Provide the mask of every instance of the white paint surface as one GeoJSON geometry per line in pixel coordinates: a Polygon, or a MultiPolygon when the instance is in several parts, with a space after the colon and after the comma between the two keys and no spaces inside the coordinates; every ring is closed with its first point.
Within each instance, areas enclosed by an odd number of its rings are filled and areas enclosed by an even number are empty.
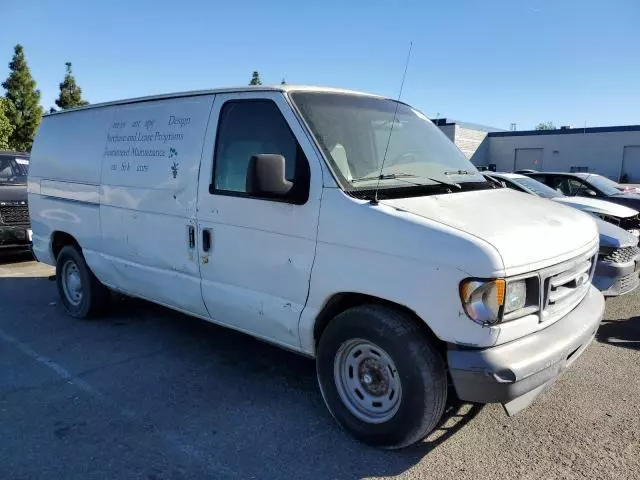
{"type": "Polygon", "coordinates": [[[285,88],[214,91],[89,108],[45,117],[32,150],[29,190],[35,252],[39,260],[53,265],[51,237],[58,230],[72,235],[81,246],[88,263],[98,278],[112,288],[226,325],[295,350],[314,354],[313,328],[317,314],[335,293],[362,293],[401,304],[417,313],[443,341],[489,347],[525,335],[543,327],[529,317],[500,326],[482,327],[469,320],[463,312],[458,291],[460,282],[467,277],[494,277],[527,273],[556,264],[597,247],[597,229],[591,217],[569,208],[508,190],[487,190],[384,201],[377,205],[348,196],[333,183],[323,157],[287,100],[285,88]],[[265,99],[275,101],[308,159],[311,177],[309,201],[300,205],[209,193],[218,116],[223,101],[233,99],[265,99]],[[212,231],[212,251],[202,251],[202,230],[212,231]],[[188,243],[188,227],[194,227],[197,243],[192,249],[188,243]]]}
{"type": "Polygon", "coordinates": [[[581,210],[599,214],[609,215],[621,218],[627,218],[638,214],[638,211],[628,207],[604,200],[578,196],[572,197],[559,197],[552,199],[555,201],[572,206],[573,207],[581,210]]]}

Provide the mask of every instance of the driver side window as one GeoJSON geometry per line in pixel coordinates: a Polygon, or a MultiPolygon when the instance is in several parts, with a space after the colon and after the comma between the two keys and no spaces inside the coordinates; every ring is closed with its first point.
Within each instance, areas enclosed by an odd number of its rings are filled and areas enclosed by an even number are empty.
{"type": "Polygon", "coordinates": [[[4,158],[0,157],[0,181],[5,182],[9,182],[16,177],[20,175],[26,175],[19,167],[19,166],[12,157],[6,157],[4,158]]]}
{"type": "Polygon", "coordinates": [[[0,177],[6,178],[10,178],[13,174],[13,169],[9,159],[6,159],[0,158],[0,177]]]}
{"type": "Polygon", "coordinates": [[[221,110],[215,155],[213,183],[216,191],[240,193],[246,193],[246,181],[248,164],[252,155],[263,154],[279,154],[285,157],[286,178],[292,181],[295,177],[298,157],[298,143],[275,103],[267,100],[234,100],[226,102],[221,110]]]}
{"type": "Polygon", "coordinates": [[[553,182],[552,188],[568,196],[575,196],[585,192],[586,186],[579,181],[572,178],[560,177],[556,177],[553,182]]]}
{"type": "Polygon", "coordinates": [[[588,187],[582,182],[578,180],[574,179],[567,179],[568,188],[571,193],[569,195],[573,196],[586,194],[585,193],[588,187]]]}
{"type": "Polygon", "coordinates": [[[513,190],[521,192],[525,192],[526,191],[519,186],[509,181],[502,180],[503,185],[508,188],[513,190]]]}

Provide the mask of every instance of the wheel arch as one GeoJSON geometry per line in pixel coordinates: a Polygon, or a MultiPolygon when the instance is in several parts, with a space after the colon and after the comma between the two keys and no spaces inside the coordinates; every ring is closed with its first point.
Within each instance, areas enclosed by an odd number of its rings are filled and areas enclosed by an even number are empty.
{"type": "Polygon", "coordinates": [[[64,247],[69,245],[74,246],[81,251],[80,245],[76,238],[68,233],[63,231],[54,231],[51,236],[51,254],[53,259],[56,260],[60,252],[64,247]]]}
{"type": "Polygon", "coordinates": [[[341,292],[333,295],[327,299],[315,320],[313,330],[313,340],[316,347],[325,329],[337,315],[351,308],[366,304],[371,305],[380,305],[403,313],[409,317],[419,328],[423,334],[437,346],[439,351],[443,352],[446,347],[445,342],[439,339],[424,320],[414,311],[406,306],[383,298],[367,294],[352,292],[341,292]]]}

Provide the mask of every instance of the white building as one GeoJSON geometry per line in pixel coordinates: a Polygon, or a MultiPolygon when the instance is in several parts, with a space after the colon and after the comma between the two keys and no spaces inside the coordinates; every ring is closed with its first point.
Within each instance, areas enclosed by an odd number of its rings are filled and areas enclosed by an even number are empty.
{"type": "Polygon", "coordinates": [[[474,164],[483,165],[488,156],[488,135],[494,132],[503,132],[500,129],[472,123],[455,121],[445,118],[438,118],[431,121],[440,128],[474,164]]]}
{"type": "Polygon", "coordinates": [[[437,121],[439,126],[477,166],[495,165],[496,171],[510,171],[524,169],[532,169],[542,171],[587,171],[601,174],[617,181],[626,175],[626,180],[631,183],[640,183],[640,125],[581,128],[562,127],[556,130],[524,131],[502,131],[485,127],[477,128],[474,133],[468,132],[470,124],[437,121]],[[474,136],[483,139],[477,146],[475,151],[471,152],[469,142],[465,139],[474,136]],[[464,134],[459,137],[455,134],[458,130],[458,124],[464,134]],[[450,132],[454,132],[453,139],[450,132]]]}

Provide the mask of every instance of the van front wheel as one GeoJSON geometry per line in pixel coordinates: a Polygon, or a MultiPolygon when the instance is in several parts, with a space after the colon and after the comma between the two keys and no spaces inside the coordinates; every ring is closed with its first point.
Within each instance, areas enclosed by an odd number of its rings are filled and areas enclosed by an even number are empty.
{"type": "Polygon", "coordinates": [[[390,308],[374,305],[364,305],[347,310],[332,320],[321,336],[317,352],[316,365],[319,384],[326,405],[341,427],[363,443],[384,448],[402,448],[423,439],[436,426],[444,411],[447,392],[446,372],[443,359],[426,336],[409,316],[390,308]]]}
{"type": "Polygon", "coordinates": [[[88,267],[84,258],[79,250],[73,246],[65,246],[58,255],[56,263],[56,281],[60,297],[65,309],[70,316],[83,319],[100,313],[105,307],[108,301],[109,293],[108,289],[102,285],[88,267]]]}

